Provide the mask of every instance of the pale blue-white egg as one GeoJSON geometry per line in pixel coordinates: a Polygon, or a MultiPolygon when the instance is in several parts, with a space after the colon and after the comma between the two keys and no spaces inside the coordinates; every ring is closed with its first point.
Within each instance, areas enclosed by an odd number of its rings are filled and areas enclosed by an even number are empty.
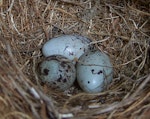
{"type": "Polygon", "coordinates": [[[94,48],[93,47],[92,45],[89,45],[91,41],[87,38],[82,36],[76,35],[64,35],[62,36],[56,37],[51,39],[44,44],[42,48],[42,52],[45,57],[47,57],[53,55],[61,55],[66,57],[71,60],[77,59],[84,53],[90,49],[94,48]]]}
{"type": "Polygon", "coordinates": [[[63,91],[69,88],[70,87],[71,87],[75,80],[76,76],[76,70],[74,64],[67,58],[63,56],[59,55],[53,55],[46,58],[46,59],[39,63],[38,68],[38,75],[40,80],[49,86],[53,88],[59,89],[63,91]]]}
{"type": "Polygon", "coordinates": [[[98,93],[102,91],[109,85],[112,80],[113,76],[113,70],[112,65],[108,56],[104,53],[97,50],[93,50],[95,51],[90,51],[83,54],[79,59],[77,65],[77,80],[80,86],[85,92],[92,93],[98,93]]]}

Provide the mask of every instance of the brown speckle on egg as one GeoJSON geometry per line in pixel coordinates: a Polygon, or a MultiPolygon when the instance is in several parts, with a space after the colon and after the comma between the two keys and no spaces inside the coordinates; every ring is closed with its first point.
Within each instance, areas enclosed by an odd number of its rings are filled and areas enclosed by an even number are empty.
{"type": "Polygon", "coordinates": [[[104,72],[101,70],[96,74],[100,74],[104,72]]]}
{"type": "Polygon", "coordinates": [[[49,71],[48,69],[44,69],[44,71],[43,69],[44,75],[48,75],[49,71]]]}
{"type": "Polygon", "coordinates": [[[66,77],[64,80],[63,78],[63,82],[66,83],[67,81],[66,77]]]}
{"type": "Polygon", "coordinates": [[[57,82],[61,82],[62,79],[62,75],[60,75],[60,76],[57,80],[57,82]]]}

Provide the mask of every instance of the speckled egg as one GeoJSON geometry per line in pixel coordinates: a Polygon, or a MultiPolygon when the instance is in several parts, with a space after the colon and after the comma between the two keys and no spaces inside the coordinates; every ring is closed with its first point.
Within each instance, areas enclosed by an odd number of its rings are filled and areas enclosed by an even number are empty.
{"type": "Polygon", "coordinates": [[[71,60],[77,59],[84,53],[90,49],[94,48],[93,47],[92,45],[89,45],[91,41],[87,38],[82,36],[76,35],[65,35],[61,36],[58,36],[60,37],[53,38],[48,41],[43,45],[42,50],[43,55],[46,57],[53,55],[61,55],[66,57],[71,60]]]}
{"type": "Polygon", "coordinates": [[[76,72],[74,64],[69,60],[65,57],[60,55],[54,55],[47,57],[45,60],[40,63],[39,62],[38,71],[38,75],[41,81],[42,82],[43,82],[49,85],[50,87],[62,90],[63,91],[69,88],[70,87],[71,87],[75,80],[76,76],[76,72]]]}
{"type": "Polygon", "coordinates": [[[79,58],[77,65],[77,80],[80,86],[85,92],[92,93],[98,93],[102,91],[109,85],[112,80],[113,76],[113,70],[112,65],[109,58],[106,54],[101,52],[97,50],[93,50],[95,51],[91,51],[84,54],[79,58]]]}

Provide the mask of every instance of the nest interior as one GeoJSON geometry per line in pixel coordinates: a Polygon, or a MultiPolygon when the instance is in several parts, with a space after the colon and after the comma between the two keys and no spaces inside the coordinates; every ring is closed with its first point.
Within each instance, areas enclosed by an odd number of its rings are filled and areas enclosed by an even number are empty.
{"type": "Polygon", "coordinates": [[[94,0],[24,0],[26,1],[18,0],[0,0],[0,117],[3,119],[29,119],[33,118],[38,119],[51,119],[82,118],[99,119],[110,118],[108,119],[117,118],[134,118],[145,119],[150,117],[150,28],[150,4],[149,0],[142,1],[142,0],[125,1],[115,0],[102,0],[98,1],[94,0]],[[36,74],[36,65],[43,57],[41,52],[41,48],[45,42],[51,38],[62,35],[64,34],[78,34],[90,38],[97,48],[105,52],[110,56],[114,69],[114,76],[113,81],[109,87],[103,92],[96,94],[88,94],[74,86],[64,92],[60,92],[45,85],[41,85],[36,74]]]}

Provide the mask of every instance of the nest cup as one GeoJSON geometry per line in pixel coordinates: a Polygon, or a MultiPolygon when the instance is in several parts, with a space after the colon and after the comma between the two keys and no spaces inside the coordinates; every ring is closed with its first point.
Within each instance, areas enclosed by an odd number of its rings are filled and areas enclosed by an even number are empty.
{"type": "Polygon", "coordinates": [[[71,118],[75,119],[82,118],[86,119],[88,118],[92,119],[109,118],[137,118],[144,119],[150,117],[150,98],[150,86],[150,38],[150,32],[149,28],[150,22],[148,18],[150,17],[149,10],[149,1],[147,0],[143,1],[139,0],[132,2],[121,1],[117,0],[107,1],[103,0],[99,1],[91,0],[78,0],[68,1],[64,0],[38,1],[33,0],[23,1],[8,1],[0,0],[0,19],[1,23],[0,28],[0,103],[0,117],[3,119],[32,119],[58,119],[71,118]],[[42,61],[43,57],[41,52],[41,48],[45,42],[51,38],[59,36],[64,34],[78,34],[90,38],[95,46],[101,51],[109,55],[114,69],[114,77],[110,86],[104,91],[97,94],[89,94],[82,91],[76,84],[66,91],[62,92],[52,89],[46,85],[40,83],[36,74],[36,69],[38,62],[42,61]]]}

